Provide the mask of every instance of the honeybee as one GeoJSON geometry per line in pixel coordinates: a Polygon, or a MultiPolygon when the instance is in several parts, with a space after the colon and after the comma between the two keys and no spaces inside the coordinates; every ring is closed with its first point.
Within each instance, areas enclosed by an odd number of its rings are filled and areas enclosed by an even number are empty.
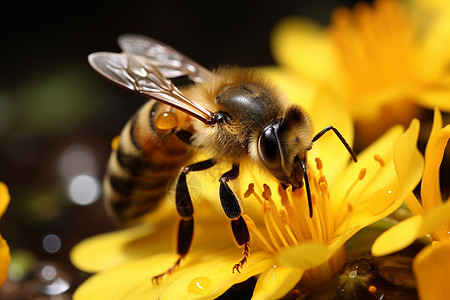
{"type": "Polygon", "coordinates": [[[241,270],[248,260],[250,233],[242,216],[243,212],[239,199],[227,183],[238,178],[240,163],[247,158],[255,165],[265,169],[277,179],[283,187],[295,189],[305,186],[310,214],[313,218],[312,204],[307,173],[307,154],[314,142],[330,129],[334,132],[356,162],[356,155],[336,128],[328,126],[314,136],[310,117],[303,108],[290,104],[283,94],[270,82],[254,70],[237,67],[224,67],[209,71],[184,55],[156,40],[141,35],[125,35],[118,38],[122,53],[99,52],[88,55],[90,65],[103,76],[122,87],[145,96],[151,99],[131,118],[122,131],[118,147],[111,154],[104,182],[104,196],[110,208],[121,221],[129,222],[157,207],[166,192],[167,182],[178,174],[175,190],[175,204],[180,217],[177,236],[177,253],[179,257],[171,268],[164,273],[153,277],[156,282],[168,276],[179,264],[189,251],[194,231],[194,210],[186,177],[188,173],[210,169],[219,162],[228,163],[232,168],[219,177],[219,197],[223,210],[230,221],[233,234],[238,245],[243,248],[242,259],[232,267],[232,272],[241,270]],[[192,148],[209,154],[209,159],[186,165],[192,156],[192,148]],[[176,87],[170,79],[186,75],[193,83],[182,88],[176,87]]]}

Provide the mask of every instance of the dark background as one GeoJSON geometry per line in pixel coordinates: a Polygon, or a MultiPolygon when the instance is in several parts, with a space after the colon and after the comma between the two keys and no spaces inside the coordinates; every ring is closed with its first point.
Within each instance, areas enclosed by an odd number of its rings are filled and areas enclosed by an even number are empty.
{"type": "Polygon", "coordinates": [[[71,266],[68,258],[71,247],[83,238],[117,228],[106,216],[100,201],[84,206],[73,204],[66,195],[70,179],[78,174],[86,174],[101,181],[110,148],[110,142],[133,113],[144,103],[145,99],[118,88],[95,73],[87,63],[87,54],[98,51],[119,51],[116,41],[118,35],[131,32],[150,36],[174,47],[206,67],[212,68],[222,64],[236,64],[246,66],[257,66],[273,64],[269,43],[271,31],[275,24],[285,17],[295,15],[309,17],[326,25],[333,7],[339,3],[348,5],[354,2],[349,0],[291,1],[177,1],[103,1],[87,3],[70,1],[51,4],[34,2],[26,3],[16,1],[9,4],[11,8],[2,8],[0,15],[2,34],[0,65],[0,179],[10,187],[11,201],[8,209],[0,224],[0,232],[10,245],[12,253],[11,277],[0,291],[0,299],[49,299],[49,291],[53,284],[63,300],[70,299],[73,288],[87,276],[71,266]],[[78,149],[72,158],[81,162],[63,174],[60,169],[63,156],[73,149],[78,149]],[[43,238],[49,234],[57,235],[62,246],[51,252],[43,248],[43,238]],[[54,278],[46,278],[42,273],[46,266],[52,266],[57,272],[54,278]]]}

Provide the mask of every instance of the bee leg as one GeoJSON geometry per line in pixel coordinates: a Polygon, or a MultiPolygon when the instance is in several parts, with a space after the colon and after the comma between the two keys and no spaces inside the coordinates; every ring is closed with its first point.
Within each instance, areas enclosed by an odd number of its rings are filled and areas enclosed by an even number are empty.
{"type": "Polygon", "coordinates": [[[205,170],[215,165],[217,163],[212,158],[207,160],[192,164],[184,167],[178,178],[176,189],[176,195],[175,197],[177,210],[182,219],[179,222],[177,237],[177,253],[179,257],[172,267],[165,272],[152,278],[152,280],[156,285],[162,280],[168,277],[179,265],[188,252],[193,238],[194,226],[193,215],[194,211],[187,183],[186,176],[189,172],[205,170]]]}
{"type": "Polygon", "coordinates": [[[250,234],[247,226],[242,216],[242,211],[238,200],[234,193],[229,186],[227,182],[238,177],[239,173],[239,165],[234,163],[231,170],[223,174],[219,180],[220,182],[220,189],[219,191],[222,208],[229,219],[231,219],[231,225],[233,234],[237,243],[240,247],[244,247],[243,254],[243,258],[238,263],[233,266],[232,272],[236,271],[240,273],[240,270],[248,260],[250,252],[250,234]]]}

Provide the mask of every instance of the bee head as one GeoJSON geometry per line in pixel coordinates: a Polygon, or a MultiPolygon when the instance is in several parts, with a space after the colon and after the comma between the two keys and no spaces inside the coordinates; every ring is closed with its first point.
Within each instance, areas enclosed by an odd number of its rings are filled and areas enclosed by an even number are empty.
{"type": "Polygon", "coordinates": [[[259,158],[267,169],[286,187],[290,185],[295,189],[303,186],[304,163],[306,159],[306,153],[311,147],[311,141],[312,133],[311,122],[308,116],[300,107],[292,106],[286,112],[283,117],[272,121],[264,127],[259,136],[257,145],[259,158]]]}

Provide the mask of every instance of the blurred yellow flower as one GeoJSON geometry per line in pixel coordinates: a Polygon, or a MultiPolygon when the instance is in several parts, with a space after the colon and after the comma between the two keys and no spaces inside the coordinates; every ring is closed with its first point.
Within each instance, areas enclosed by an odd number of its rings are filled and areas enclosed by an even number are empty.
{"type": "MultiPolygon", "coordinates": [[[[9,247],[6,241],[5,241],[0,234],[0,285],[1,287],[7,278],[9,265],[10,261],[10,252],[9,247]]],[[[0,219],[5,212],[9,203],[10,198],[7,186],[2,182],[0,182],[0,219]]]]}
{"type": "Polygon", "coordinates": [[[418,284],[418,289],[421,299],[445,299],[448,295],[447,285],[450,279],[450,201],[443,201],[440,189],[439,170],[450,135],[450,125],[442,126],[442,118],[440,112],[436,108],[434,116],[433,126],[425,152],[425,164],[421,186],[421,203],[412,193],[407,196],[406,203],[414,216],[393,227],[381,235],[375,242],[372,248],[373,255],[385,255],[402,249],[408,246],[416,239],[426,236],[432,243],[419,253],[414,260],[413,268],[418,284]]]}
{"type": "MultiPolygon", "coordinates": [[[[359,230],[388,215],[398,208],[420,179],[420,172],[411,172],[397,177],[398,162],[416,142],[419,122],[415,121],[405,133],[401,127],[395,127],[358,156],[358,163],[349,162],[350,156],[337,138],[329,133],[316,142],[308,157],[308,173],[313,202],[314,217],[309,218],[308,205],[303,188],[295,191],[279,189],[279,183],[251,166],[242,165],[240,176],[231,184],[242,200],[245,213],[244,217],[252,234],[250,259],[240,272],[232,272],[232,267],[241,257],[241,253],[234,244],[227,218],[218,212],[217,177],[207,171],[195,174],[202,185],[201,197],[194,203],[196,215],[196,229],[192,248],[178,270],[156,286],[151,283],[152,276],[162,273],[178,258],[171,246],[175,230],[170,224],[178,218],[174,212],[171,220],[159,225],[146,225],[93,237],[82,242],[73,249],[71,259],[76,266],[85,271],[97,273],[82,284],[74,294],[74,300],[97,299],[213,299],[222,294],[232,286],[253,276],[259,275],[252,299],[275,299],[283,296],[294,288],[310,291],[325,281],[345,263],[344,243],[359,230]],[[393,144],[403,146],[397,152],[393,151],[393,144]]],[[[316,101],[306,101],[301,103],[311,115],[317,131],[330,124],[339,129],[348,142],[352,143],[353,135],[351,118],[345,107],[338,104],[330,94],[325,90],[318,94],[316,101]]],[[[296,81],[286,80],[285,73],[270,68],[263,70],[286,91],[289,97],[300,94],[296,81]]],[[[415,161],[411,160],[408,169],[415,169],[415,161]]]]}
{"type": "Polygon", "coordinates": [[[400,1],[396,0],[376,0],[373,5],[362,2],[357,4],[353,10],[341,7],[334,10],[329,27],[323,27],[309,20],[298,18],[289,18],[283,21],[275,28],[272,39],[272,51],[277,62],[282,66],[298,74],[312,85],[318,87],[325,85],[329,86],[340,100],[348,107],[357,126],[358,143],[366,145],[384,132],[394,124],[407,125],[412,118],[420,115],[419,105],[429,108],[437,107],[450,112],[450,73],[448,67],[450,60],[450,9],[446,1],[434,1],[430,4],[423,0],[400,1]],[[426,16],[419,14],[419,8],[426,5],[431,13],[426,16]]]}

